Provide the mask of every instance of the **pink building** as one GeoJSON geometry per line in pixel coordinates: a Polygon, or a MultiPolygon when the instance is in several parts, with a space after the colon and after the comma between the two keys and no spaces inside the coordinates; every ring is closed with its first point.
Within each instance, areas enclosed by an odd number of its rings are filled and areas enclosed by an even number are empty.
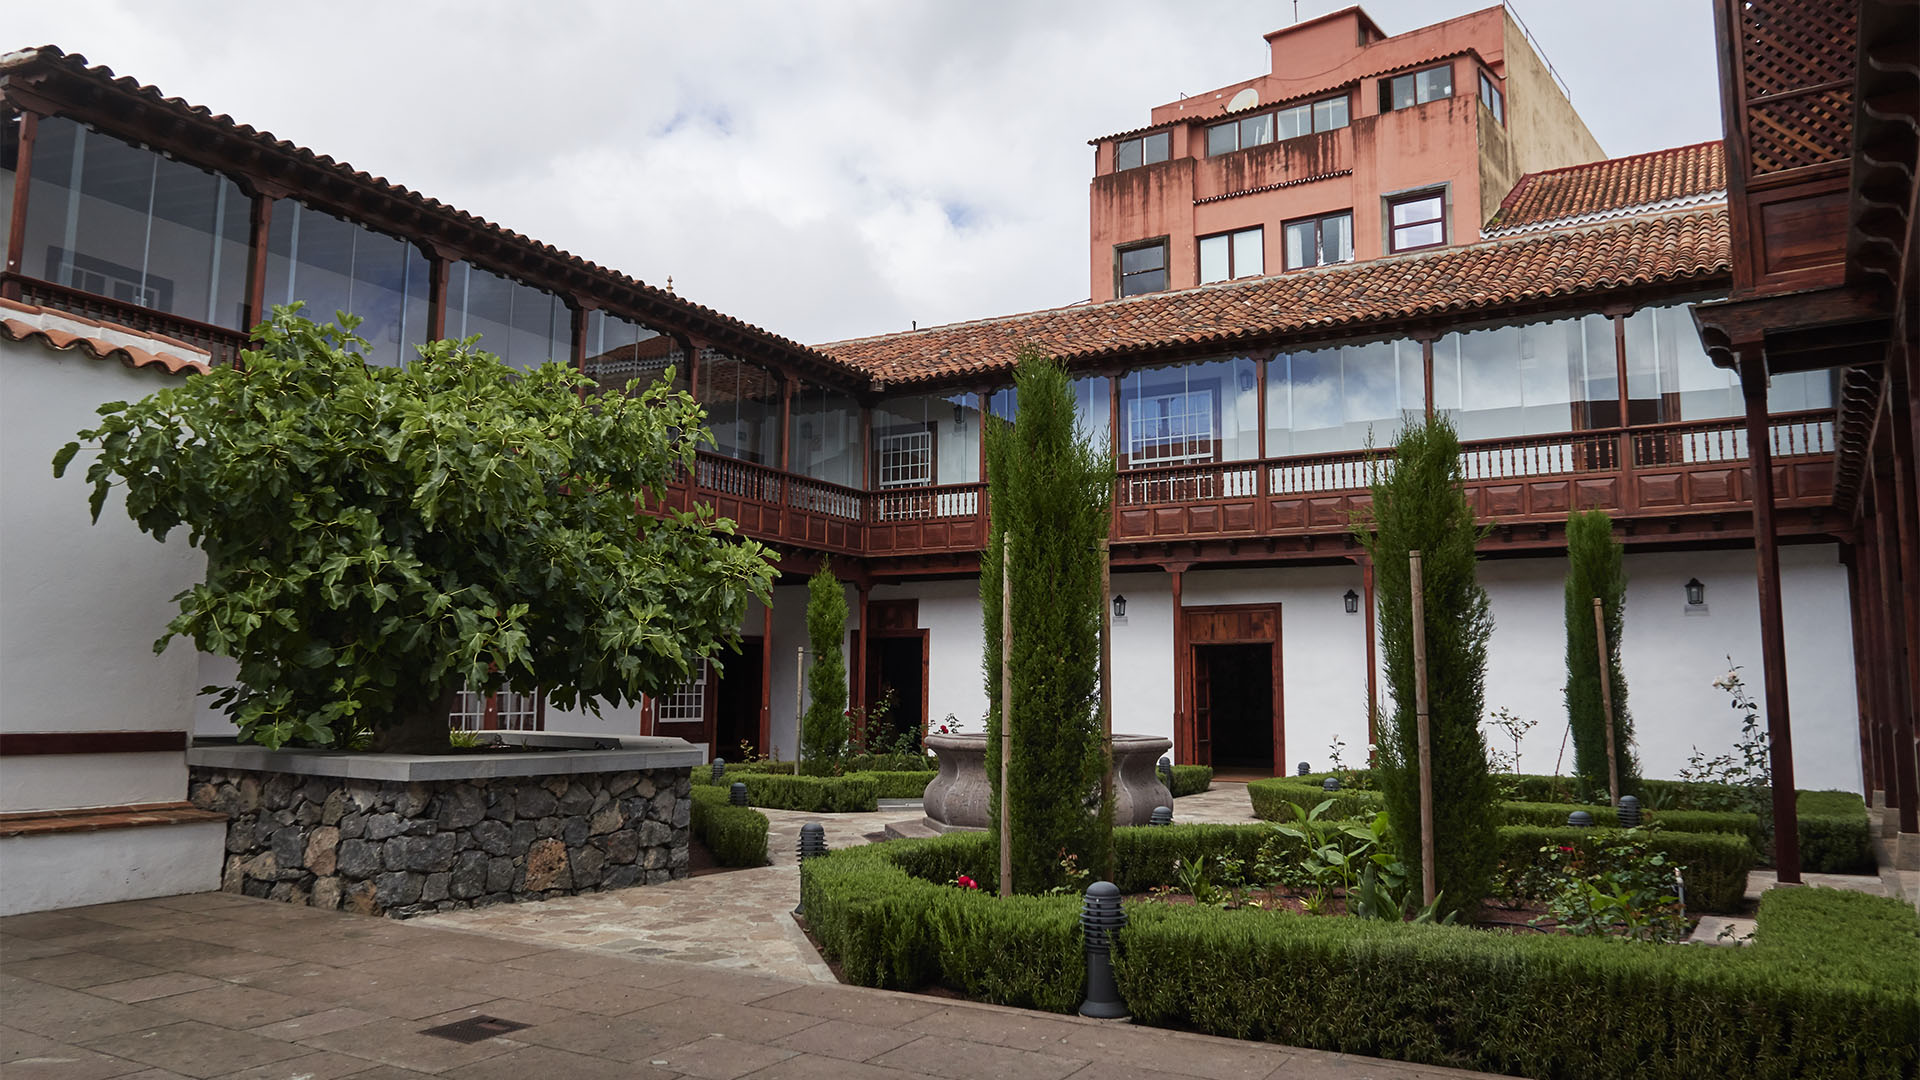
{"type": "Polygon", "coordinates": [[[1270,33],[1271,72],[1155,107],[1146,126],[1096,140],[1095,176],[1091,183],[1090,295],[1095,301],[1472,242],[1521,174],[1597,160],[1605,155],[1515,23],[1499,6],[1389,37],[1357,6],[1270,33]]]}

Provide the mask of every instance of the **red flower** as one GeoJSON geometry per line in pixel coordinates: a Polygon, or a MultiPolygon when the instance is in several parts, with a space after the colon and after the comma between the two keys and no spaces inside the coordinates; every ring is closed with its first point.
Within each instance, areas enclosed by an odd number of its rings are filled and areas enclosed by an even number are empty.
{"type": "Polygon", "coordinates": [[[980,887],[977,882],[969,876],[962,874],[956,880],[956,884],[960,887],[972,890],[976,890],[980,887]]]}
{"type": "Polygon", "coordinates": [[[1560,845],[1559,850],[1564,853],[1573,853],[1576,849],[1570,845],[1560,845]]]}

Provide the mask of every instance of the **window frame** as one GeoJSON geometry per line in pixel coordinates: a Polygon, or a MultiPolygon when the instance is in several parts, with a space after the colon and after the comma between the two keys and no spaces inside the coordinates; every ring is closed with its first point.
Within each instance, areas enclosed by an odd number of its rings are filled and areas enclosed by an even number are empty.
{"type": "Polygon", "coordinates": [[[1265,276],[1266,250],[1263,224],[1201,236],[1196,239],[1196,261],[1199,269],[1200,285],[1234,281],[1245,278],[1265,276]],[[1237,239],[1247,233],[1259,233],[1261,246],[1261,266],[1252,272],[1241,273],[1235,265],[1239,248],[1237,239]],[[1221,240],[1227,244],[1227,277],[1206,279],[1204,271],[1205,262],[1204,246],[1209,240],[1221,240]]]}
{"type": "Polygon", "coordinates": [[[1116,173],[1158,164],[1172,159],[1171,131],[1148,132],[1131,138],[1114,140],[1113,171],[1116,173]],[[1138,163],[1124,166],[1120,164],[1121,147],[1132,143],[1139,147],[1140,159],[1138,163]],[[1161,157],[1153,160],[1147,160],[1147,150],[1148,144],[1156,141],[1160,142],[1165,148],[1161,157]]]}
{"type": "Polygon", "coordinates": [[[1414,70],[1383,77],[1379,80],[1381,113],[1388,113],[1416,107],[1455,96],[1457,89],[1453,80],[1453,61],[1449,60],[1414,70]],[[1421,99],[1420,94],[1420,76],[1442,69],[1448,69],[1447,94],[1421,99]],[[1405,105],[1395,105],[1394,85],[1406,79],[1413,88],[1413,100],[1405,105]]]}
{"type": "Polygon", "coordinates": [[[1500,126],[1506,127],[1506,112],[1504,106],[1504,93],[1493,76],[1482,68],[1478,73],[1480,103],[1487,108],[1500,126]]]}
{"type": "Polygon", "coordinates": [[[1169,238],[1165,235],[1156,238],[1115,245],[1114,250],[1114,281],[1116,298],[1165,292],[1171,288],[1170,258],[1169,238]],[[1161,252],[1161,265],[1156,268],[1162,276],[1161,287],[1131,293],[1126,291],[1126,284],[1129,277],[1154,272],[1150,270],[1136,271],[1130,275],[1124,269],[1125,254],[1151,248],[1158,248],[1161,252]]]}
{"type": "Polygon", "coordinates": [[[1271,145],[1352,126],[1352,98],[1350,92],[1342,92],[1246,112],[1207,125],[1204,130],[1206,158],[1217,157],[1264,145],[1271,145]],[[1307,130],[1301,134],[1284,137],[1279,136],[1279,114],[1303,110],[1307,123],[1307,130]],[[1319,126],[1320,106],[1338,100],[1347,104],[1345,123],[1324,128],[1319,126]],[[1246,143],[1242,137],[1245,122],[1267,118],[1270,137],[1262,142],[1246,143]],[[1234,146],[1230,149],[1214,150],[1214,132],[1228,129],[1234,132],[1234,146]]]}
{"type": "Polygon", "coordinates": [[[1352,208],[1342,210],[1288,220],[1282,224],[1282,261],[1284,271],[1302,270],[1354,262],[1352,208]],[[1313,249],[1316,253],[1322,249],[1324,224],[1329,220],[1344,216],[1347,220],[1348,253],[1346,258],[1337,262],[1316,262],[1310,265],[1296,266],[1291,264],[1287,256],[1287,234],[1294,226],[1313,223],[1315,235],[1313,249]]]}
{"type": "MultiPolygon", "coordinates": [[[[1141,386],[1127,403],[1120,420],[1125,430],[1125,467],[1129,469],[1200,464],[1218,461],[1221,455],[1221,396],[1212,386],[1192,387],[1182,383],[1167,382],[1158,387],[1141,386]],[[1185,436],[1177,443],[1189,448],[1187,452],[1143,458],[1137,451],[1145,445],[1172,447],[1176,442],[1148,443],[1136,440],[1135,434],[1145,418],[1140,416],[1142,402],[1176,399],[1187,401],[1197,398],[1205,399],[1204,414],[1208,424],[1204,450],[1191,449],[1200,443],[1190,436],[1185,436]]],[[[1188,417],[1202,414],[1184,406],[1181,416],[1188,417]]]]}
{"type": "Polygon", "coordinates": [[[1384,200],[1387,248],[1388,255],[1446,247],[1450,241],[1450,232],[1447,220],[1447,189],[1439,187],[1385,196],[1384,200]],[[1437,217],[1397,224],[1394,220],[1394,211],[1398,206],[1435,199],[1439,204],[1437,217]],[[1440,226],[1440,239],[1432,243],[1401,246],[1398,242],[1398,233],[1402,230],[1436,223],[1440,226]]]}

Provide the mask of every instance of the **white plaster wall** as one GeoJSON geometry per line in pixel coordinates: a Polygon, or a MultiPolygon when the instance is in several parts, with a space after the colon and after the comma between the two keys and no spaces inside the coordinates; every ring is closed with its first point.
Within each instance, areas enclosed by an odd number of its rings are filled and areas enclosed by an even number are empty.
{"type": "Polygon", "coordinates": [[[982,733],[988,706],[982,662],[984,642],[978,578],[967,578],[876,586],[871,593],[872,600],[911,598],[917,600],[918,627],[927,630],[929,659],[928,720],[936,729],[950,714],[966,733],[982,733]]]}
{"type": "Polygon", "coordinates": [[[1127,599],[1127,618],[1115,621],[1111,660],[1113,680],[1113,726],[1116,733],[1137,734],[1174,738],[1173,640],[1173,610],[1170,575],[1155,572],[1117,574],[1112,577],[1111,590],[1127,599]]]}
{"type": "Polygon", "coordinates": [[[6,888],[0,890],[0,916],[135,899],[218,890],[227,826],[219,821],[123,829],[18,836],[0,839],[0,865],[5,867],[6,888]]]}
{"type": "MultiPolygon", "coordinates": [[[[50,462],[56,450],[98,419],[94,409],[101,401],[138,399],[178,379],[76,351],[55,352],[33,338],[17,343],[0,338],[0,362],[8,373],[8,388],[0,398],[0,606],[0,731],[190,730],[194,723],[198,662],[191,643],[177,641],[157,657],[151,647],[178,609],[171,598],[202,576],[203,558],[178,534],[164,545],[137,531],[118,497],[109,498],[98,525],[90,525],[84,451],[62,481],[52,478],[50,462]]],[[[165,753],[138,763],[103,763],[94,754],[0,759],[0,812],[171,801],[185,798],[184,756],[165,753]]]]}

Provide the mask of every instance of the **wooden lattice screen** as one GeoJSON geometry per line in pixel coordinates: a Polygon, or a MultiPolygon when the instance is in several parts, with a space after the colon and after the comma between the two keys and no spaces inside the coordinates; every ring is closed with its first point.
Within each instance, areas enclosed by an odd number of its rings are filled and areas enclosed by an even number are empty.
{"type": "Polygon", "coordinates": [[[1740,5],[1746,129],[1751,174],[1756,176],[1846,159],[1850,156],[1855,68],[1855,4],[1827,0],[1750,0],[1740,5]]]}

